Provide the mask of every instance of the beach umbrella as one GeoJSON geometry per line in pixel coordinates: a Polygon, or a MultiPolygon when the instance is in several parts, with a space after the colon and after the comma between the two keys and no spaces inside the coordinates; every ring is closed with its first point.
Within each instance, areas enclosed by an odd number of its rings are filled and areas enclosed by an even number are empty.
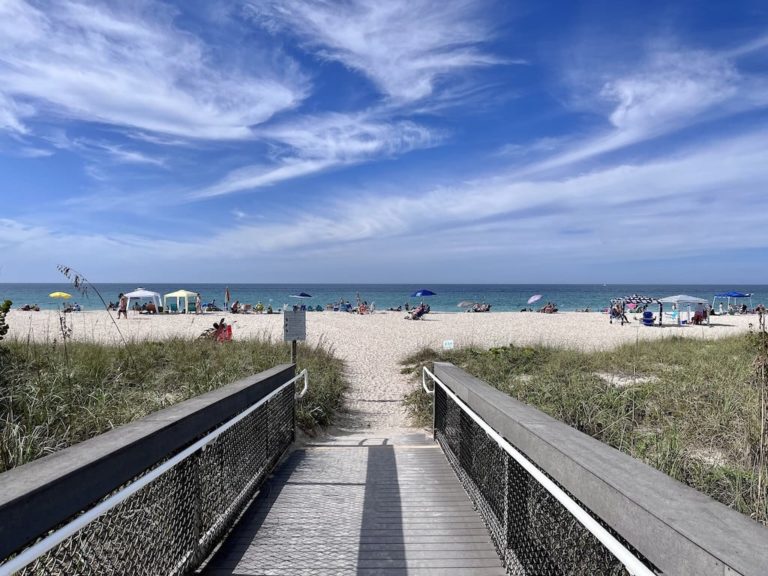
{"type": "Polygon", "coordinates": [[[457,304],[457,307],[463,307],[461,308],[473,306],[475,303],[471,301],[465,301],[467,300],[463,301],[462,301],[457,304]]]}
{"type": "Polygon", "coordinates": [[[527,304],[532,304],[540,300],[543,296],[541,294],[537,294],[532,296],[528,299],[527,304]]]}
{"type": "Polygon", "coordinates": [[[63,292],[58,291],[60,292],[54,292],[50,294],[49,293],[49,297],[56,299],[68,299],[72,297],[70,294],[63,292]]]}
{"type": "Polygon", "coordinates": [[[424,297],[432,296],[436,295],[436,293],[430,290],[426,289],[421,289],[411,294],[411,297],[417,298],[424,297]]]}
{"type": "Polygon", "coordinates": [[[300,292],[299,294],[291,295],[288,297],[303,299],[309,298],[313,297],[309,294],[305,292],[300,292]]]}
{"type": "Polygon", "coordinates": [[[228,285],[225,290],[225,302],[227,302],[228,303],[231,299],[230,291],[228,287],[228,285]]]}

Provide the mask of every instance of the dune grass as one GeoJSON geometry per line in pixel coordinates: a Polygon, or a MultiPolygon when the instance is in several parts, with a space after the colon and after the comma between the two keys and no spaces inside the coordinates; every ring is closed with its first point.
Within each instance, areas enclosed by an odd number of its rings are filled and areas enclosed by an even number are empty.
{"type": "MultiPolygon", "coordinates": [[[[611,351],[589,353],[540,347],[505,347],[482,350],[469,348],[443,352],[424,350],[406,360],[404,371],[419,373],[422,367],[434,361],[451,362],[508,394],[652,466],[764,524],[768,524],[768,491],[764,482],[768,474],[764,454],[764,388],[756,374],[757,334],[710,341],[679,338],[626,345],[611,351]]],[[[405,403],[417,423],[428,424],[431,418],[431,398],[422,392],[417,390],[406,396],[405,403]]]]}
{"type": "MultiPolygon", "coordinates": [[[[38,344],[7,340],[0,344],[0,472],[25,463],[173,404],[230,383],[238,379],[289,361],[290,353],[285,343],[267,340],[235,341],[222,344],[211,341],[178,339],[159,342],[132,342],[120,347],[69,341],[65,349],[61,343],[38,344]]],[[[299,349],[298,369],[309,368],[310,391],[297,406],[298,425],[310,433],[317,427],[327,425],[341,406],[346,385],[342,375],[343,365],[325,346],[310,347],[301,345],[299,349]]]]}

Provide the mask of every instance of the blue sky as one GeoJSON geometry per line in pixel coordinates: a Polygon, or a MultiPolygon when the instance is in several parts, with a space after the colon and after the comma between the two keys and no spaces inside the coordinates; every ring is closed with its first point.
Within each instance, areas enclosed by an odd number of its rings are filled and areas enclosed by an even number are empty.
{"type": "Polygon", "coordinates": [[[768,5],[764,2],[605,2],[244,0],[239,2],[32,2],[0,0],[0,282],[56,281],[59,262],[74,267],[94,281],[349,282],[768,282],[768,5]]]}

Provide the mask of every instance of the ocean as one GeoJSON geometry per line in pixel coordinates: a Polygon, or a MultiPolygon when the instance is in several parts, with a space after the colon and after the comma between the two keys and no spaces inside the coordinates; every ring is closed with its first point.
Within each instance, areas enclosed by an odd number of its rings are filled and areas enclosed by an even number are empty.
{"type": "MultiPolygon", "coordinates": [[[[527,301],[532,295],[541,294],[542,299],[531,307],[536,308],[551,301],[562,311],[586,310],[599,310],[608,306],[611,298],[635,294],[657,297],[684,294],[705,298],[711,301],[716,293],[734,290],[753,294],[753,304],[768,303],[768,285],[670,285],[614,284],[610,285],[562,284],[517,284],[511,285],[489,284],[438,284],[426,285],[404,284],[229,284],[232,300],[254,304],[258,302],[278,308],[299,301],[289,296],[303,291],[313,296],[302,302],[315,306],[345,300],[355,304],[357,294],[380,310],[406,304],[417,304],[423,298],[411,297],[412,293],[423,288],[431,290],[437,294],[424,299],[435,312],[462,312],[457,304],[463,301],[486,302],[492,305],[492,311],[518,311],[528,306],[527,301]]],[[[84,296],[66,282],[47,284],[20,284],[0,283],[0,302],[6,299],[12,300],[14,309],[29,304],[37,304],[44,309],[55,309],[62,301],[49,298],[49,293],[62,291],[72,294],[71,302],[77,302],[86,310],[102,309],[101,302],[93,291],[84,296]]],[[[226,284],[142,284],[142,288],[164,294],[183,289],[199,292],[204,303],[214,302],[222,308],[226,284]]],[[[119,292],[128,292],[140,286],[127,284],[95,284],[96,288],[107,302],[117,302],[119,292]]]]}

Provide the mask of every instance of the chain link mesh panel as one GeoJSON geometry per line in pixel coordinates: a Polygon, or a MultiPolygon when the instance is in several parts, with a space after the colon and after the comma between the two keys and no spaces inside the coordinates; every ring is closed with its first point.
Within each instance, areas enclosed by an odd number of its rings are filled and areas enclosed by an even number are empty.
{"type": "Polygon", "coordinates": [[[291,384],[220,436],[52,549],[17,574],[27,576],[95,575],[104,576],[152,576],[188,573],[204,559],[253,495],[294,438],[294,403],[295,385],[291,384]]]}
{"type": "MultiPolygon", "coordinates": [[[[488,527],[497,550],[505,562],[508,574],[516,576],[621,576],[629,574],[622,564],[559,502],[516,461],[505,451],[439,386],[435,386],[435,436],[488,527]]],[[[617,539],[622,539],[606,525],[601,522],[617,539]]]]}

